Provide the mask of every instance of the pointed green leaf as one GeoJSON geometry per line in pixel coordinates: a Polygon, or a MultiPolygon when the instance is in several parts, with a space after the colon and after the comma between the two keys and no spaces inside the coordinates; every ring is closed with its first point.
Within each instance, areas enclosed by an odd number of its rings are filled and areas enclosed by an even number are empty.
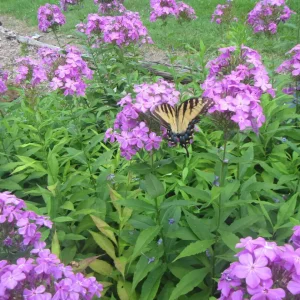
{"type": "Polygon", "coordinates": [[[159,196],[164,195],[165,192],[163,184],[152,174],[147,174],[145,177],[145,184],[147,192],[152,198],[155,198],[159,196]]]}
{"type": "Polygon", "coordinates": [[[132,261],[141,254],[141,253],[146,246],[157,236],[160,231],[161,227],[159,226],[153,226],[155,227],[150,227],[141,232],[138,238],[137,239],[133,252],[132,256],[131,257],[131,261],[132,261]]]}
{"type": "Polygon", "coordinates": [[[204,280],[205,276],[208,274],[208,270],[205,268],[201,268],[203,269],[194,270],[185,275],[176,286],[171,295],[169,300],[173,300],[178,299],[181,295],[185,295],[191,291],[204,280]]]}
{"type": "Polygon", "coordinates": [[[174,262],[179,259],[185,257],[190,256],[201,253],[207,250],[210,246],[214,244],[215,241],[213,240],[205,240],[201,241],[197,241],[188,245],[173,261],[174,262]]]}

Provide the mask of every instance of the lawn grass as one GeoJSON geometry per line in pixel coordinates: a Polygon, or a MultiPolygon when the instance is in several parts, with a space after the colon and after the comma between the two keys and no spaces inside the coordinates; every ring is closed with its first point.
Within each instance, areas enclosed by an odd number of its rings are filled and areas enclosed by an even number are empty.
{"type": "MultiPolygon", "coordinates": [[[[169,20],[167,26],[162,26],[161,20],[154,23],[149,21],[150,9],[149,0],[125,0],[125,6],[132,11],[138,11],[141,15],[142,19],[157,47],[167,50],[176,49],[183,49],[185,44],[189,44],[193,47],[198,48],[200,40],[201,39],[207,47],[215,49],[222,44],[226,45],[230,44],[230,39],[224,40],[220,26],[210,22],[211,16],[217,4],[227,2],[224,0],[185,0],[185,2],[194,8],[198,17],[197,19],[191,22],[180,25],[173,19],[169,20]]],[[[269,53],[274,53],[280,57],[292,46],[300,42],[297,38],[297,30],[293,29],[286,24],[281,24],[275,39],[269,39],[263,35],[253,35],[251,28],[247,28],[247,45],[262,52],[269,53]]],[[[27,21],[29,25],[37,25],[37,10],[39,6],[47,2],[57,4],[58,0],[1,0],[0,10],[0,14],[7,14],[14,15],[16,18],[27,21]]],[[[94,5],[93,0],[84,0],[84,5],[81,7],[72,8],[66,13],[67,23],[63,28],[63,32],[70,34],[74,31],[75,25],[84,20],[89,13],[97,12],[97,7],[94,5]]],[[[239,19],[240,24],[244,23],[248,13],[254,6],[257,1],[249,0],[234,0],[234,6],[235,14],[239,19]]],[[[291,0],[287,2],[289,7],[300,14],[300,0],[291,0]]],[[[288,23],[296,24],[297,16],[294,15],[288,23]]]]}

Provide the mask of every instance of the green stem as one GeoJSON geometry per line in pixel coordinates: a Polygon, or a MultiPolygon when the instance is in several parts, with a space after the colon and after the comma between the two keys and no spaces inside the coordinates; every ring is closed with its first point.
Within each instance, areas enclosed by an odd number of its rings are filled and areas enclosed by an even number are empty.
{"type": "Polygon", "coordinates": [[[156,222],[160,227],[161,228],[160,231],[160,235],[162,239],[162,243],[164,255],[164,260],[166,264],[168,262],[167,257],[165,241],[165,237],[163,231],[162,225],[160,219],[160,212],[158,204],[158,200],[159,199],[155,198],[156,217],[156,222]]]}
{"type": "Polygon", "coordinates": [[[52,30],[56,40],[60,48],[63,48],[62,45],[61,45],[59,40],[55,29],[52,30]]]}

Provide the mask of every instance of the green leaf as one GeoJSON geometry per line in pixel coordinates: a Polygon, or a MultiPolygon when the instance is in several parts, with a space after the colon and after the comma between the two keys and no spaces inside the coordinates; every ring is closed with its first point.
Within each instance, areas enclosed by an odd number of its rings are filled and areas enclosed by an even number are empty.
{"type": "Polygon", "coordinates": [[[186,200],[175,200],[177,201],[164,202],[161,204],[160,209],[166,209],[173,206],[195,206],[199,204],[199,203],[186,200]]]}
{"type": "Polygon", "coordinates": [[[136,257],[140,255],[143,250],[158,234],[160,231],[161,227],[159,226],[153,226],[155,227],[150,227],[141,232],[138,238],[137,239],[133,252],[132,256],[131,257],[131,261],[133,261],[136,257]]]}
{"type": "Polygon", "coordinates": [[[65,237],[66,240],[84,240],[87,238],[83,236],[78,234],[70,233],[68,234],[66,234],[65,237]]]}
{"type": "Polygon", "coordinates": [[[111,276],[112,272],[113,272],[113,268],[110,264],[105,261],[96,259],[97,260],[95,260],[89,264],[89,267],[95,272],[105,276],[111,276]]]}
{"type": "Polygon", "coordinates": [[[277,222],[274,229],[277,230],[280,226],[284,224],[284,222],[289,221],[289,219],[292,215],[293,216],[295,209],[297,203],[298,193],[296,193],[286,202],[280,207],[277,217],[277,222]]]}
{"type": "Polygon", "coordinates": [[[142,287],[142,291],[141,293],[140,300],[153,300],[155,297],[159,288],[161,279],[163,275],[167,268],[165,264],[164,264],[151,271],[149,274],[142,287]]]}
{"type": "Polygon", "coordinates": [[[171,295],[169,300],[173,300],[178,299],[181,295],[185,295],[191,291],[204,280],[205,276],[208,274],[208,270],[205,268],[201,268],[203,269],[194,270],[190,272],[182,278],[176,286],[171,295]]]}
{"type": "Polygon", "coordinates": [[[150,165],[149,165],[145,163],[141,163],[139,164],[135,164],[128,167],[128,171],[129,170],[136,174],[141,174],[141,175],[150,173],[151,172],[151,168],[150,165]]]}
{"type": "Polygon", "coordinates": [[[156,260],[152,263],[149,264],[147,256],[141,255],[138,262],[136,265],[134,275],[133,274],[132,290],[134,290],[140,281],[144,279],[150,271],[154,269],[157,265],[158,261],[156,260]]]}
{"type": "Polygon", "coordinates": [[[235,248],[235,245],[239,242],[239,238],[233,233],[228,231],[220,230],[217,231],[219,232],[222,240],[225,244],[227,246],[236,253],[239,251],[239,250],[235,248]]]}
{"type": "Polygon", "coordinates": [[[54,217],[53,222],[60,223],[67,222],[71,222],[76,221],[72,218],[67,216],[63,216],[59,217],[55,218],[54,217]]]}
{"type": "Polygon", "coordinates": [[[172,261],[174,262],[179,259],[181,258],[190,256],[204,252],[212,245],[214,244],[215,240],[204,240],[202,241],[197,241],[188,245],[187,247],[183,249],[183,251],[172,261]]]}
{"type": "Polygon", "coordinates": [[[70,148],[66,148],[66,150],[68,153],[70,157],[67,159],[69,160],[73,159],[85,165],[86,164],[87,164],[86,156],[85,155],[83,151],[79,150],[78,150],[74,148],[68,147],[70,148]]]}
{"type": "Polygon", "coordinates": [[[186,186],[181,186],[183,187],[179,187],[179,189],[184,191],[185,192],[189,195],[193,197],[193,200],[197,200],[198,199],[204,202],[210,202],[211,198],[210,194],[206,191],[197,188],[186,186]]]}
{"type": "Polygon", "coordinates": [[[204,220],[199,218],[184,210],[184,215],[185,213],[186,220],[189,226],[196,236],[201,240],[209,240],[213,238],[215,236],[210,232],[210,228],[204,220]]]}
{"type": "Polygon", "coordinates": [[[145,177],[145,184],[147,193],[153,198],[155,198],[159,196],[164,195],[165,192],[163,184],[152,174],[147,174],[145,177]]]}
{"type": "Polygon", "coordinates": [[[57,234],[57,232],[55,231],[52,239],[51,248],[51,252],[57,256],[59,259],[60,257],[60,246],[57,234]]]}
{"type": "Polygon", "coordinates": [[[115,251],[114,247],[111,241],[107,238],[101,234],[90,231],[89,231],[91,234],[96,243],[100,246],[100,248],[104,251],[113,259],[115,259],[116,258],[115,251]]]}
{"type": "Polygon", "coordinates": [[[99,218],[95,216],[91,215],[91,217],[98,229],[107,237],[117,245],[117,242],[111,227],[104,221],[99,218]]]}
{"type": "Polygon", "coordinates": [[[119,200],[114,202],[123,206],[131,208],[138,211],[146,211],[151,212],[149,211],[155,212],[156,210],[156,208],[152,205],[142,200],[134,199],[130,200],[119,200]]]}
{"type": "Polygon", "coordinates": [[[74,207],[73,203],[70,201],[65,201],[67,202],[63,202],[65,203],[59,207],[66,210],[68,210],[74,211],[75,210],[74,207]]]}

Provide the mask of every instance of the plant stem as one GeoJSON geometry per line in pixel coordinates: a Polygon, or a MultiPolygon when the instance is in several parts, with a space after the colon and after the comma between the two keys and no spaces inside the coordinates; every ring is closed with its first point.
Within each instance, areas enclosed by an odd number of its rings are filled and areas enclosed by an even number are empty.
{"type": "Polygon", "coordinates": [[[61,45],[59,40],[55,29],[52,29],[53,33],[60,48],[63,48],[62,45],[61,45]]]}

